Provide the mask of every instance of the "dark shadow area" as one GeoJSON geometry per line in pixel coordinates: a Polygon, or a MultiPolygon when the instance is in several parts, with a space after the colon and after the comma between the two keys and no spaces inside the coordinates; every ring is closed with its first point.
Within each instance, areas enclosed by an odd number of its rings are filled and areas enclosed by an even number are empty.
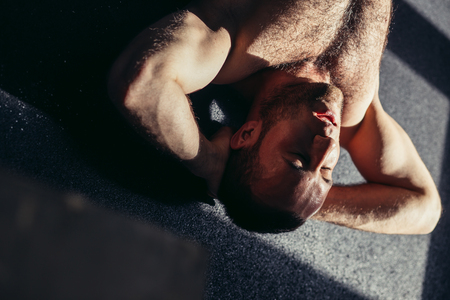
{"type": "MultiPolygon", "coordinates": [[[[67,135],[73,140],[79,154],[106,177],[115,180],[125,187],[140,191],[159,199],[177,199],[181,194],[185,198],[204,198],[204,194],[198,192],[205,190],[203,181],[194,177],[180,165],[146,145],[122,119],[108,99],[106,91],[106,79],[111,64],[131,39],[144,28],[161,17],[184,6],[189,1],[101,1],[73,1],[63,2],[46,1],[38,3],[30,1],[2,1],[0,9],[0,38],[2,45],[0,60],[0,88],[40,110],[65,129],[67,135]],[[175,182],[178,188],[170,188],[175,182]]],[[[15,115],[10,117],[21,119],[15,115]]]]}
{"type": "MultiPolygon", "coordinates": [[[[394,53],[450,100],[450,41],[429,22],[406,2],[396,0],[394,4],[395,10],[391,33],[389,38],[388,49],[394,53]]],[[[448,250],[450,246],[450,220],[448,213],[450,206],[450,155],[450,127],[448,127],[441,174],[439,190],[441,195],[444,212],[440,222],[434,232],[432,233],[428,256],[428,260],[422,296],[423,299],[450,299],[450,258],[448,250]]]]}
{"type": "MultiPolygon", "coordinates": [[[[0,60],[0,89],[39,109],[65,129],[67,135],[73,140],[79,154],[107,178],[114,180],[124,187],[139,191],[154,198],[173,202],[178,198],[210,200],[206,195],[204,181],[193,176],[170,157],[148,146],[122,118],[110,102],[106,89],[106,82],[110,66],[126,45],[143,29],[167,14],[185,6],[189,1],[185,0],[157,1],[97,1],[72,1],[61,3],[46,1],[39,3],[28,1],[3,1],[0,5],[0,40],[2,44],[0,60]]],[[[191,96],[199,123],[208,137],[221,126],[218,122],[211,121],[209,109],[214,94],[219,94],[224,104],[236,108],[230,99],[235,98],[225,87],[210,87],[206,90],[191,96]]]]}
{"type": "Polygon", "coordinates": [[[207,268],[208,254],[197,244],[189,243],[152,226],[131,220],[94,207],[78,195],[58,193],[19,177],[13,176],[0,168],[0,244],[1,275],[0,280],[0,299],[182,299],[186,300],[203,299],[205,276],[207,268]]]}

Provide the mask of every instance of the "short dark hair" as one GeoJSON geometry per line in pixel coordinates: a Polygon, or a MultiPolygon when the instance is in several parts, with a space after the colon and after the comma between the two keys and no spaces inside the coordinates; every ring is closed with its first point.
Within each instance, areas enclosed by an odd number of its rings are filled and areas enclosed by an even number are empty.
{"type": "Polygon", "coordinates": [[[234,223],[242,228],[252,231],[264,233],[275,233],[292,231],[304,224],[306,220],[300,217],[298,213],[290,211],[283,211],[255,201],[251,191],[251,185],[262,172],[259,162],[259,148],[265,136],[270,129],[281,120],[292,119],[296,117],[302,106],[317,100],[324,96],[328,91],[330,85],[323,83],[302,83],[273,90],[266,99],[261,101],[259,113],[260,117],[263,122],[262,129],[257,141],[252,147],[238,150],[232,150],[222,180],[218,193],[218,197],[224,205],[227,213],[234,223]]]}

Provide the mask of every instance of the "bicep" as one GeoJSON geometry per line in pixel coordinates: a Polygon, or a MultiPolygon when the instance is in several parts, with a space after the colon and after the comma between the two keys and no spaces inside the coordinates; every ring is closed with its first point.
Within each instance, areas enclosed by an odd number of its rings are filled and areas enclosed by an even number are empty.
{"type": "Polygon", "coordinates": [[[356,166],[364,178],[369,182],[395,186],[422,193],[435,186],[428,171],[418,154],[410,138],[397,122],[384,111],[377,95],[370,105],[363,120],[351,139],[346,146],[356,166]]]}

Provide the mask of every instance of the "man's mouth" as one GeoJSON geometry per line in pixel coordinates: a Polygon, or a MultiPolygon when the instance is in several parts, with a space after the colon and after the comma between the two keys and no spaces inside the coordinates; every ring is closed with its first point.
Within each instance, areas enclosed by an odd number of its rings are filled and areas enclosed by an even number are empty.
{"type": "Polygon", "coordinates": [[[327,110],[323,112],[313,112],[313,115],[321,121],[331,125],[337,126],[336,119],[336,118],[334,114],[331,110],[327,110]]]}

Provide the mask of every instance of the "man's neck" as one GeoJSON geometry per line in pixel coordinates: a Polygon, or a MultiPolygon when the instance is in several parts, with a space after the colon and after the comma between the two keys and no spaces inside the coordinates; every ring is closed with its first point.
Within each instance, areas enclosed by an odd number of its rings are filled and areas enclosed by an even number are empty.
{"type": "Polygon", "coordinates": [[[305,82],[322,82],[329,83],[330,79],[329,73],[323,73],[313,69],[311,66],[306,67],[296,68],[295,71],[274,69],[264,69],[246,78],[231,85],[236,90],[251,104],[256,99],[262,98],[266,94],[276,87],[286,84],[286,85],[294,82],[298,83],[305,82]]]}

